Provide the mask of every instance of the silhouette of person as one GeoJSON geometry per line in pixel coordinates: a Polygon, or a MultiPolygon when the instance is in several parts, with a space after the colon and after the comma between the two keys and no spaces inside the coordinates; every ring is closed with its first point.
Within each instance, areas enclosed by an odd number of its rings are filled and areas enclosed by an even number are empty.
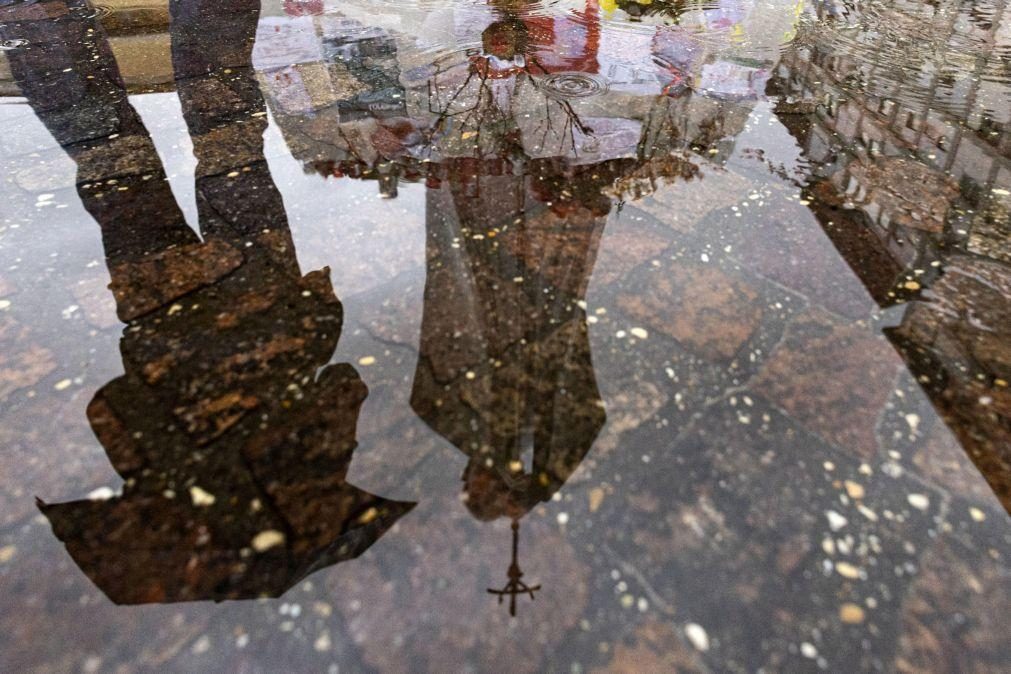
{"type": "Polygon", "coordinates": [[[256,0],[174,0],[171,4],[172,59],[177,89],[197,159],[196,190],[202,240],[189,228],[172,196],[150,137],[129,102],[101,25],[77,4],[48,3],[45,15],[5,15],[3,28],[29,40],[31,48],[12,54],[12,71],[30,105],[78,166],[78,191],[86,208],[100,225],[119,316],[127,325],[120,345],[125,374],[103,386],[87,408],[90,424],[124,483],[121,496],[38,505],[77,564],[113,602],[124,604],[279,596],[307,574],[361,554],[414,505],[372,495],[346,482],[359,410],[368,390],[349,364],[328,365],[342,328],[342,307],[331,286],[328,268],[301,275],[282,200],[263,157],[265,107],[249,61],[260,7],[256,0]]]}

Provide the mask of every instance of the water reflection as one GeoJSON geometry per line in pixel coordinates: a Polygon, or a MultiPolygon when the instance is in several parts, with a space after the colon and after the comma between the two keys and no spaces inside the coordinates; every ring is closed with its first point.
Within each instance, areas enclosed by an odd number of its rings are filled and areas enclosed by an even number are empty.
{"type": "MultiPolygon", "coordinates": [[[[278,629],[248,601],[216,608],[234,612],[206,630],[228,649],[247,620],[297,647],[306,668],[447,669],[680,669],[921,668],[944,660],[955,670],[1008,661],[998,621],[1009,547],[1003,512],[962,449],[1009,507],[1009,332],[1007,87],[1001,71],[1003,7],[914,5],[693,2],[369,2],[179,2],[163,18],[94,10],[85,3],[17,3],[0,6],[0,34],[18,91],[73,163],[79,201],[99,227],[122,336],[123,375],[103,384],[87,407],[87,421],[125,485],[40,508],[75,563],[113,602],[134,604],[286,596],[278,629]],[[380,286],[350,294],[323,268],[303,275],[295,255],[300,230],[351,229],[379,211],[376,228],[408,239],[394,207],[413,203],[423,249],[380,286]],[[176,90],[196,159],[197,233],[187,224],[154,143],[126,94],[156,88],[176,90]],[[112,45],[133,20],[155,35],[169,20],[170,68],[133,80],[112,45]],[[268,170],[263,133],[283,140],[284,151],[268,170]],[[298,179],[308,185],[313,204],[281,199],[298,179]],[[329,222],[299,222],[334,201],[329,222]],[[348,480],[354,452],[372,466],[348,480]],[[311,601],[315,623],[294,620],[311,601]]],[[[31,400],[50,383],[27,367],[4,380],[4,400],[31,400]]],[[[352,266],[351,252],[317,234],[315,255],[352,266]]],[[[213,661],[247,663],[239,653],[217,650],[213,661]]],[[[163,607],[145,607],[145,620],[164,621],[163,607]]],[[[70,611],[61,596],[40,612],[70,611]]]]}
{"type": "Polygon", "coordinates": [[[512,518],[514,539],[509,591],[521,582],[516,552],[519,519],[559,490],[587,454],[605,420],[604,405],[597,388],[588,339],[584,299],[609,204],[599,204],[600,178],[586,175],[590,169],[606,174],[606,167],[595,166],[574,175],[558,162],[534,162],[524,170],[503,164],[502,157],[482,160],[453,160],[447,168],[447,180],[429,180],[426,259],[427,273],[418,365],[410,403],[422,420],[469,457],[463,477],[467,508],[478,519],[512,518]],[[554,200],[555,210],[543,205],[554,200]]]}
{"type": "Polygon", "coordinates": [[[1011,446],[1011,428],[1007,414],[1009,370],[1007,349],[994,346],[1009,343],[1007,312],[1007,244],[1011,231],[1010,172],[1011,91],[1006,70],[1008,8],[1002,5],[905,3],[894,8],[877,4],[821,3],[800,28],[796,44],[785,52],[769,90],[782,97],[776,112],[814,165],[805,184],[813,211],[843,257],[882,307],[893,307],[896,325],[885,331],[1006,506],[1011,511],[1011,457],[1004,448],[1011,446]]]}
{"type": "Polygon", "coordinates": [[[689,74],[702,50],[687,33],[658,32],[651,42],[656,62],[639,65],[600,52],[600,11],[595,5],[560,19],[539,15],[537,5],[501,4],[475,16],[480,7],[461,8],[464,37],[482,45],[403,72],[399,63],[413,60],[411,40],[395,40],[390,32],[329,14],[270,20],[261,27],[256,56],[274,116],[295,156],[324,178],[374,179],[382,196],[396,198],[401,181],[425,182],[426,278],[417,369],[413,379],[410,406],[426,424],[468,457],[462,477],[466,507],[478,520],[511,519],[513,542],[506,586],[488,591],[510,599],[510,613],[515,615],[517,594],[533,598],[540,584],[524,584],[518,550],[522,517],[557,494],[590,451],[607,418],[591,359],[586,312],[586,293],[607,219],[616,204],[638,200],[664,185],[698,178],[703,163],[712,168],[748,115],[747,99],[762,85],[751,67],[742,68],[746,89],[735,78],[713,98],[693,97],[689,74]],[[644,105],[632,118],[603,114],[598,101],[581,107],[580,100],[607,95],[638,97],[644,105]],[[349,98],[340,85],[350,76],[364,88],[349,98]],[[322,48],[302,40],[310,29],[321,37],[322,48]]]}
{"type": "Polygon", "coordinates": [[[77,163],[79,195],[100,226],[118,314],[127,325],[120,345],[125,374],[101,388],[87,408],[90,424],[124,483],[122,495],[96,494],[91,499],[39,506],[78,565],[117,604],[278,596],[318,569],[358,556],[412,506],[376,496],[345,481],[354,448],[356,420],[367,390],[353,366],[327,364],[340,336],[343,314],[326,269],[300,274],[283,204],[262,155],[265,107],[249,60],[260,8],[254,2],[173,4],[171,53],[183,110],[198,160],[196,179],[201,239],[188,227],[174,199],[148,133],[125,96],[101,25],[87,13],[75,12],[36,26],[35,48],[12,61],[14,74],[31,107],[77,163]]]}

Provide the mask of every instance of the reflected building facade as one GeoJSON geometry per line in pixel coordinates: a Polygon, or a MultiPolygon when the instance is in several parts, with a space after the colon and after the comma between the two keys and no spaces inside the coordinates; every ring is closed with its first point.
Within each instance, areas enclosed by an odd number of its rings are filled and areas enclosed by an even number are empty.
{"type": "Polygon", "coordinates": [[[1011,47],[1011,8],[1004,3],[950,2],[935,4],[907,3],[864,8],[845,3],[818,3],[811,8],[794,45],[783,56],[769,90],[781,98],[776,110],[812,164],[808,194],[821,226],[881,307],[893,307],[893,326],[885,331],[1007,508],[1011,508],[1011,327],[1011,311],[1007,300],[1011,286],[1011,255],[1006,244],[1011,234],[1011,72],[1006,68],[1011,47]],[[893,53],[870,33],[873,23],[862,12],[885,12],[888,24],[914,47],[907,53],[893,53]]]}

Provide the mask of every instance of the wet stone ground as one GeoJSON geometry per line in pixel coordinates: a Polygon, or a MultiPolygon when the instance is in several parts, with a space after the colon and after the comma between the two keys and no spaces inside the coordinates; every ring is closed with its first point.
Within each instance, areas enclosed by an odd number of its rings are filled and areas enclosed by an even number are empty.
{"type": "Polygon", "coordinates": [[[999,1],[871,2],[556,0],[114,0],[0,0],[0,672],[477,672],[1011,671],[1011,6],[999,1]]]}

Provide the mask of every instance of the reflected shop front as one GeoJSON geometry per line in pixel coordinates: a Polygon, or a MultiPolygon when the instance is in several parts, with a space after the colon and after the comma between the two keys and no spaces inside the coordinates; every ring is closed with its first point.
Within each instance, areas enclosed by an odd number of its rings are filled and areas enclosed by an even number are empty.
{"type": "Polygon", "coordinates": [[[0,0],[0,672],[457,672],[768,672],[791,671],[995,672],[1011,669],[1011,5],[998,1],[591,0],[185,0],[0,0]]]}

